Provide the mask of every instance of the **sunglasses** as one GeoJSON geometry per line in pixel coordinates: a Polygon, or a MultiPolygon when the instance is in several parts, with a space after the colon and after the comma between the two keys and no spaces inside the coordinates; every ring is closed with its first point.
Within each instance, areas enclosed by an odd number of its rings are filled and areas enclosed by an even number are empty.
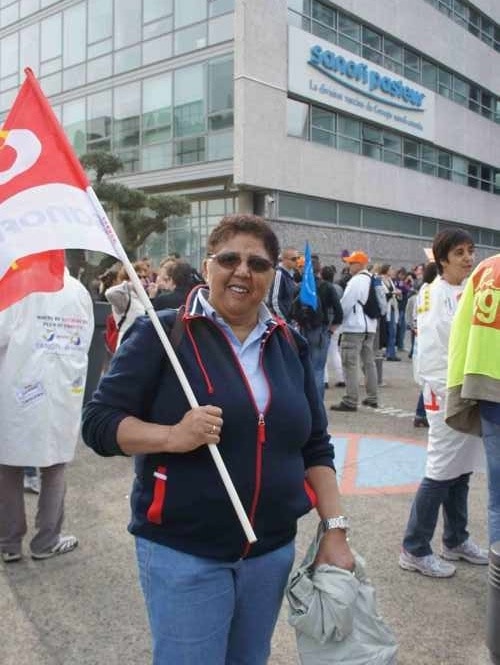
{"type": "MultiPolygon", "coordinates": [[[[236,269],[242,263],[243,259],[240,253],[231,251],[208,255],[208,259],[213,260],[223,269],[232,270],[236,269]]],[[[271,269],[273,266],[272,262],[263,257],[252,255],[246,258],[247,267],[253,272],[258,273],[264,273],[271,269]]]]}

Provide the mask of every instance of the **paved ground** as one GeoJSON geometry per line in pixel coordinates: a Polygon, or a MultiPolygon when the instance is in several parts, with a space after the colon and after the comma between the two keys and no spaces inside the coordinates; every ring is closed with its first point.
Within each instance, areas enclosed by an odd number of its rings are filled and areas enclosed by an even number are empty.
{"type": "MultiPolygon", "coordinates": [[[[346,513],[353,523],[351,543],[365,558],[371,579],[377,589],[379,609],[393,629],[400,643],[399,665],[485,665],[490,661],[484,644],[485,630],[486,568],[459,563],[457,576],[448,580],[434,580],[400,570],[397,565],[399,547],[413,493],[422,472],[425,455],[425,430],[415,430],[412,425],[416,389],[412,382],[410,364],[406,361],[384,365],[386,385],[381,392],[381,409],[364,408],[355,414],[329,413],[346,513]]],[[[68,470],[67,531],[78,535],[82,544],[73,554],[37,563],[26,557],[21,563],[0,567],[0,665],[146,665],[150,662],[149,635],[136,575],[132,540],[125,528],[128,517],[128,495],[131,478],[130,459],[100,459],[81,445],[75,462],[68,470]]],[[[486,543],[486,494],[484,477],[478,473],[473,479],[470,500],[470,527],[476,539],[486,543]]],[[[287,624],[285,605],[275,635],[270,665],[294,665],[298,662],[293,631],[287,624]]],[[[300,521],[296,560],[300,561],[317,524],[313,513],[300,521]]],[[[341,389],[327,390],[326,406],[341,398],[341,389]]],[[[25,497],[32,524],[35,496],[25,497]]]]}

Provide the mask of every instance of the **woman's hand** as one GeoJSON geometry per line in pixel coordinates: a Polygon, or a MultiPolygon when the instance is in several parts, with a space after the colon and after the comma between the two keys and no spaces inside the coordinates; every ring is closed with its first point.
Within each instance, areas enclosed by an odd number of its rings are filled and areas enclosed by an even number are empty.
{"type": "Polygon", "coordinates": [[[332,529],[325,532],[322,537],[320,543],[314,566],[325,564],[332,565],[353,572],[355,565],[355,561],[346,539],[346,531],[339,529],[332,529]]]}
{"type": "Polygon", "coordinates": [[[170,427],[166,443],[166,452],[170,452],[183,453],[191,451],[205,444],[218,444],[220,440],[220,432],[223,424],[222,415],[222,411],[219,407],[208,405],[193,408],[185,414],[181,421],[174,426],[170,427]]]}

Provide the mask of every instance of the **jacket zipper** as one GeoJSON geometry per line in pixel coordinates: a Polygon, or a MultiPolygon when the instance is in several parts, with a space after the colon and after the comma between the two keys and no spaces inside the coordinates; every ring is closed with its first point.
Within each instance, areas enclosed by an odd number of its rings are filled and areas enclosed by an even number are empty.
{"type": "MultiPolygon", "coordinates": [[[[248,518],[253,528],[255,521],[255,517],[261,490],[263,454],[263,449],[266,442],[266,431],[265,418],[271,399],[271,389],[269,381],[263,367],[263,352],[265,344],[269,336],[274,331],[269,331],[265,336],[261,343],[259,359],[259,364],[265,378],[268,388],[268,400],[262,412],[259,411],[250,385],[245,374],[242,370],[239,360],[235,353],[230,341],[224,331],[220,330],[221,333],[227,342],[234,360],[246,387],[258,418],[257,422],[256,443],[255,485],[250,512],[248,518]]],[[[247,542],[242,553],[241,558],[245,558],[248,554],[252,545],[247,542]]]]}
{"type": "MultiPolygon", "coordinates": [[[[257,428],[257,439],[256,462],[255,487],[250,513],[248,517],[253,528],[254,525],[256,512],[261,490],[263,453],[263,448],[266,442],[266,435],[265,422],[263,413],[259,413],[257,428]]],[[[242,554],[242,558],[247,557],[251,547],[251,543],[247,542],[242,554]]]]}
{"type": "MultiPolygon", "coordinates": [[[[265,414],[268,410],[271,398],[271,389],[269,381],[263,367],[263,352],[266,341],[275,329],[268,331],[261,343],[259,360],[259,364],[267,383],[268,389],[268,399],[262,413],[259,411],[250,385],[245,374],[241,369],[241,365],[229,339],[224,331],[219,328],[219,331],[227,343],[236,365],[246,387],[255,411],[258,416],[256,439],[256,454],[255,485],[250,512],[248,516],[250,522],[253,528],[261,489],[262,476],[263,448],[266,442],[266,437],[265,414]]],[[[208,384],[213,392],[213,388],[198,352],[198,350],[190,331],[188,332],[194,347],[197,359],[208,384]]],[[[245,558],[248,554],[252,545],[247,542],[242,553],[241,558],[245,558]]]]}

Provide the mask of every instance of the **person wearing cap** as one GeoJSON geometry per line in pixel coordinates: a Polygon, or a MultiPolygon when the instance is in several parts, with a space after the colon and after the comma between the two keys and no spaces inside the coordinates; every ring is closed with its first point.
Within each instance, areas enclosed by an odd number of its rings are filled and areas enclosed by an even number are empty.
{"type": "Polygon", "coordinates": [[[294,277],[297,270],[297,264],[299,257],[298,251],[291,247],[285,247],[281,253],[280,258],[280,263],[276,269],[272,284],[268,294],[267,304],[272,313],[288,323],[292,322],[290,314],[293,300],[297,291],[297,286],[294,277]]]}
{"type": "Polygon", "coordinates": [[[342,259],[348,264],[351,277],[346,286],[341,302],[344,316],[341,346],[341,355],[345,378],[346,388],[345,394],[340,403],[332,405],[331,409],[337,411],[357,411],[359,398],[359,381],[358,370],[360,358],[365,375],[367,396],[362,403],[374,408],[378,407],[377,376],[374,355],[374,342],[377,325],[377,320],[371,318],[365,314],[363,305],[368,299],[371,280],[371,275],[367,268],[369,257],[364,251],[357,250],[342,259]]]}

